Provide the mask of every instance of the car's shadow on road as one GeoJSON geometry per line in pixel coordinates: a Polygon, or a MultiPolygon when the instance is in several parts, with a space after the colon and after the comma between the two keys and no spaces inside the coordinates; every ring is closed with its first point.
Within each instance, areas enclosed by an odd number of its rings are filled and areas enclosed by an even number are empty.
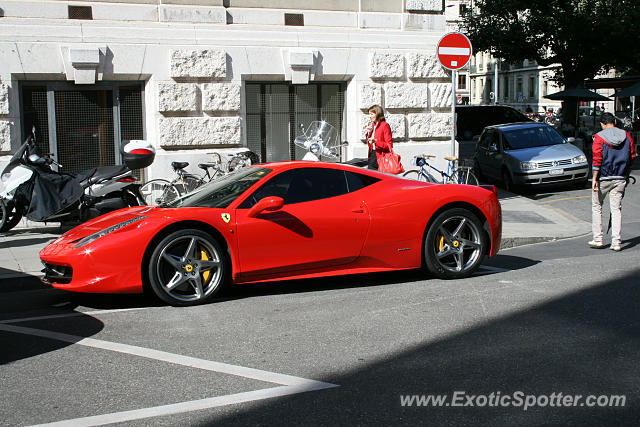
{"type": "MultiPolygon", "coordinates": [[[[291,294],[309,292],[380,286],[391,286],[395,284],[426,282],[430,280],[437,280],[425,270],[421,269],[360,274],[326,277],[310,279],[297,279],[267,282],[261,282],[245,284],[236,284],[226,287],[215,301],[219,302],[249,297],[268,295],[291,294]]],[[[492,258],[487,258],[474,275],[464,280],[474,281],[474,277],[496,274],[500,272],[523,269],[537,264],[539,261],[516,256],[500,254],[492,258]]]]}

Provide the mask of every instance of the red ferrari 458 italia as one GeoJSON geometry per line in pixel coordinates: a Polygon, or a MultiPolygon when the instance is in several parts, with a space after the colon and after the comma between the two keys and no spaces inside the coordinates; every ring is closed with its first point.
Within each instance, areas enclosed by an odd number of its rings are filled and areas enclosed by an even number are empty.
{"type": "Polygon", "coordinates": [[[477,269],[485,255],[493,256],[498,252],[501,236],[501,208],[494,188],[459,185],[442,185],[425,183],[342,164],[294,161],[254,165],[225,176],[165,205],[132,207],[106,214],[68,231],[42,250],[40,257],[45,266],[44,281],[57,288],[81,292],[110,293],[138,293],[148,289],[169,304],[183,306],[208,302],[226,283],[243,283],[420,268],[424,267],[438,278],[461,278],[469,276],[477,269]]]}

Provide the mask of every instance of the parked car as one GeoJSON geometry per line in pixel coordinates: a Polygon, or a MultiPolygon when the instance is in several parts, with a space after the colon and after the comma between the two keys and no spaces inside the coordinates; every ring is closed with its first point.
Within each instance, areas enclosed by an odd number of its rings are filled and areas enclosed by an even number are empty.
{"type": "Polygon", "coordinates": [[[501,211],[495,187],[431,184],[337,163],[297,161],[252,165],[220,178],[164,206],[147,206],[121,210],[101,216],[65,233],[41,251],[39,256],[45,265],[44,281],[57,288],[80,292],[111,293],[136,293],[148,289],[169,304],[181,306],[208,302],[225,283],[243,283],[420,268],[424,266],[434,277],[455,279],[467,277],[478,268],[485,255],[492,256],[498,252],[501,236],[501,211]]]}
{"type": "Polygon", "coordinates": [[[500,181],[506,190],[510,191],[519,186],[534,186],[567,182],[583,186],[588,179],[589,167],[586,156],[579,148],[571,144],[573,138],[565,139],[555,128],[543,123],[527,122],[490,126],[485,129],[480,137],[474,158],[474,167],[480,179],[486,178],[500,181]]]}
{"type": "Polygon", "coordinates": [[[480,135],[485,127],[499,124],[532,121],[526,115],[511,107],[500,105],[462,105],[455,107],[456,115],[456,133],[458,141],[471,141],[475,137],[480,135]]]}

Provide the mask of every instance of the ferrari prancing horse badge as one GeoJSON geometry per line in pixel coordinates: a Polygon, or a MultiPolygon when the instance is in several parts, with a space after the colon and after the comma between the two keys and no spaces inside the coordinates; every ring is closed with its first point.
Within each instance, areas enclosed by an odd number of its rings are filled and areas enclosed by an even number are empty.
{"type": "Polygon", "coordinates": [[[230,219],[231,219],[230,214],[226,213],[222,213],[221,216],[225,223],[229,223],[230,219]]]}

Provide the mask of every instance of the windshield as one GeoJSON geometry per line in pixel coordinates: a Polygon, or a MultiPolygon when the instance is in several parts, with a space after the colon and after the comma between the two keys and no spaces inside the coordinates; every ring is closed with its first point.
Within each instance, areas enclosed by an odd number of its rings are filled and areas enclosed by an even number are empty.
{"type": "Polygon", "coordinates": [[[561,144],[565,143],[564,138],[553,128],[549,126],[536,126],[516,129],[504,130],[503,133],[504,138],[503,141],[505,147],[504,148],[508,150],[515,149],[522,149],[561,144]]]}
{"type": "Polygon", "coordinates": [[[269,174],[272,170],[267,168],[257,167],[245,167],[208,183],[192,192],[161,207],[195,207],[226,208],[235,200],[256,182],[269,174]]]}

